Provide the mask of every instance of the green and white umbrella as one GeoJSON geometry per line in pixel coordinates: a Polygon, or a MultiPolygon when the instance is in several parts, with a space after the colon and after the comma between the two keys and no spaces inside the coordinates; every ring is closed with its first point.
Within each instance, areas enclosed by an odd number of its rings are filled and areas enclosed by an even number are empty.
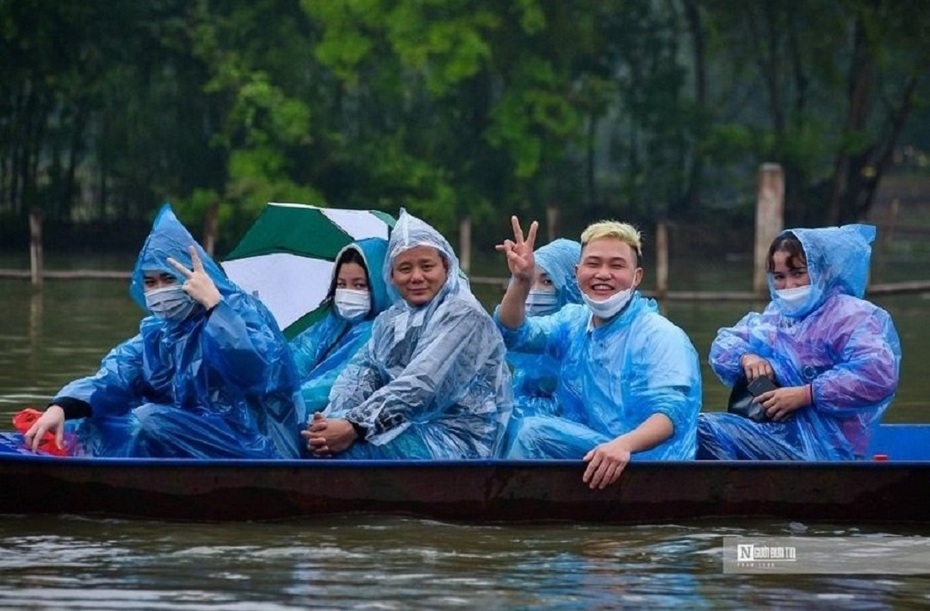
{"type": "MultiPolygon", "coordinates": [[[[343,247],[356,240],[371,237],[387,238],[395,220],[389,215],[379,211],[336,209],[289,203],[269,203],[222,265],[229,278],[243,289],[259,298],[270,310],[287,337],[291,338],[323,316],[326,312],[320,307],[329,289],[335,258],[343,247]]],[[[379,274],[382,270],[370,270],[379,274]]]]}

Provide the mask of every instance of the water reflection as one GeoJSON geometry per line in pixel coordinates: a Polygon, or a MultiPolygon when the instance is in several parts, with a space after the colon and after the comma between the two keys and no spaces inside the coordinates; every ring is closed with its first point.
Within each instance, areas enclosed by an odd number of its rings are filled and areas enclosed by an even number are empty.
{"type": "Polygon", "coordinates": [[[29,364],[31,369],[38,369],[38,364],[35,360],[40,353],[40,349],[42,344],[43,313],[44,291],[33,290],[30,300],[29,337],[30,341],[29,364]]]}
{"type": "MultiPolygon", "coordinates": [[[[722,532],[747,536],[781,536],[789,529],[781,522],[761,522],[742,527],[698,523],[681,525],[621,527],[585,526],[472,526],[411,519],[356,517],[278,524],[192,525],[71,519],[10,517],[0,524],[0,539],[5,553],[0,557],[0,606],[151,609],[369,607],[388,609],[465,607],[506,608],[574,608],[665,607],[682,603],[693,609],[726,606],[806,606],[819,603],[882,607],[928,603],[924,577],[865,578],[806,575],[723,575],[722,570],[722,532]]],[[[820,528],[815,531],[850,536],[868,536],[859,529],[820,528]]]]}

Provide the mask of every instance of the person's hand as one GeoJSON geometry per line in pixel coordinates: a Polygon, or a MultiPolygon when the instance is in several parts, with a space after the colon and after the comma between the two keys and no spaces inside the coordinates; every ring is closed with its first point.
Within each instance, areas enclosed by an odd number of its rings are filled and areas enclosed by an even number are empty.
{"type": "Polygon", "coordinates": [[[316,457],[326,457],[346,450],[355,442],[358,436],[355,429],[349,421],[344,419],[329,419],[319,412],[315,412],[307,430],[301,431],[301,436],[307,440],[307,449],[316,457]]]}
{"type": "Polygon", "coordinates": [[[586,454],[583,459],[588,464],[583,476],[583,482],[589,485],[590,489],[602,489],[618,480],[631,458],[631,453],[626,447],[622,438],[618,438],[611,441],[597,446],[586,454]]]}
{"type": "Polygon", "coordinates": [[[24,439],[27,446],[36,451],[40,443],[46,432],[50,431],[54,432],[57,448],[63,448],[63,434],[65,417],[64,411],[60,406],[53,404],[47,408],[43,414],[37,419],[24,435],[24,439]]]}
{"type": "Polygon", "coordinates": [[[495,246],[496,250],[505,253],[509,269],[514,279],[532,283],[535,271],[534,246],[539,223],[532,221],[526,239],[517,216],[512,216],[511,220],[514,234],[514,240],[507,239],[501,244],[495,246]]]}
{"type": "Polygon", "coordinates": [[[748,381],[752,381],[759,377],[764,377],[774,378],[774,370],[769,362],[763,358],[751,353],[747,353],[742,356],[740,360],[740,364],[748,381]]]}
{"type": "Polygon", "coordinates": [[[174,259],[169,257],[167,262],[187,278],[182,287],[184,291],[208,310],[220,302],[222,297],[214,282],[205,271],[203,264],[194,246],[190,246],[189,251],[191,255],[193,270],[189,270],[174,259]]]}
{"type": "Polygon", "coordinates": [[[789,417],[791,413],[810,404],[810,391],[808,385],[792,387],[784,387],[762,393],[753,400],[762,405],[767,416],[774,421],[781,421],[789,417]]]}

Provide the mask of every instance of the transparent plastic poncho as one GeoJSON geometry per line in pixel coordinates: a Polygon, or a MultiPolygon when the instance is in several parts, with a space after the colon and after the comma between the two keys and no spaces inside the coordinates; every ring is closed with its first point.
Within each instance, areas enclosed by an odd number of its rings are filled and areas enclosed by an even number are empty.
{"type": "Polygon", "coordinates": [[[178,323],[147,315],[141,322],[139,334],[112,349],[103,360],[98,374],[68,383],[57,395],[89,403],[93,415],[77,421],[76,431],[84,454],[135,457],[233,458],[295,458],[300,456],[298,375],[286,341],[266,306],[234,285],[181,224],[167,204],[157,216],[134,269],[130,289],[131,296],[145,310],[144,271],[164,271],[184,280],[166,261],[169,256],[191,269],[189,246],[194,245],[206,271],[221,293],[223,300],[208,312],[198,304],[192,314],[178,323]]]}
{"type": "MultiPolygon", "coordinates": [[[[301,380],[301,392],[306,413],[301,420],[305,421],[315,413],[324,409],[328,403],[332,386],[341,371],[370,338],[374,319],[391,304],[390,299],[382,273],[387,247],[387,240],[380,238],[367,238],[345,247],[357,250],[363,258],[368,275],[368,287],[371,299],[371,311],[367,316],[355,321],[349,321],[341,317],[334,307],[329,303],[327,315],[290,341],[301,380]]],[[[338,271],[334,265],[333,278],[338,271]]]]}
{"type": "Polygon", "coordinates": [[[758,423],[734,414],[712,413],[701,414],[699,458],[763,460],[846,460],[864,457],[871,434],[892,401],[898,385],[901,350],[899,337],[888,312],[864,299],[875,227],[867,225],[849,225],[841,227],[789,230],[800,240],[805,252],[812,289],[807,303],[799,311],[783,312],[770,277],[769,283],[772,300],[762,313],[750,312],[732,327],[720,329],[710,349],[710,365],[722,382],[731,387],[742,374],[740,358],[749,352],[768,360],[774,370],[776,383],[783,387],[811,385],[814,404],[794,410],[786,421],[758,423]]]}
{"type": "Polygon", "coordinates": [[[567,305],[554,315],[526,319],[519,329],[509,329],[498,323],[509,349],[550,355],[561,363],[555,395],[558,403],[558,415],[528,416],[520,421],[507,457],[523,459],[546,458],[580,459],[592,448],[633,430],[654,414],[665,414],[675,428],[670,438],[652,449],[634,454],[632,460],[681,460],[694,458],[696,444],[696,421],[701,405],[702,387],[697,353],[686,333],[658,313],[656,303],[635,291],[629,304],[616,316],[598,327],[589,328],[590,310],[584,305],[567,305]]]}
{"type": "Polygon", "coordinates": [[[385,458],[440,459],[485,458],[496,454],[512,407],[511,379],[505,360],[506,350],[490,316],[476,300],[460,274],[459,263],[449,243],[438,232],[424,222],[402,211],[391,235],[383,275],[395,297],[396,289],[390,285],[392,262],[399,253],[421,245],[437,249],[449,266],[446,282],[431,302],[415,308],[400,298],[375,320],[370,341],[350,362],[334,383],[326,416],[347,417],[368,429],[366,438],[338,456],[349,458],[385,458]]]}
{"type": "MultiPolygon", "coordinates": [[[[512,370],[514,394],[514,409],[504,447],[509,446],[518,420],[526,416],[556,414],[558,404],[555,395],[560,365],[559,361],[549,354],[508,350],[507,360],[512,370]]],[[[568,304],[582,303],[581,294],[575,276],[575,268],[580,261],[581,245],[576,240],[558,239],[534,251],[536,266],[545,271],[552,283],[559,309],[568,304]]]]}

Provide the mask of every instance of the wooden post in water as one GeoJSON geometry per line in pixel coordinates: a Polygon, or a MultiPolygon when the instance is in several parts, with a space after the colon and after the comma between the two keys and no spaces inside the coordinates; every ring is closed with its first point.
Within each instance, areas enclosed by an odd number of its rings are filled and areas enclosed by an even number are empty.
{"type": "Polygon", "coordinates": [[[881,282],[884,278],[885,263],[893,243],[894,234],[897,223],[899,213],[900,203],[898,198],[894,198],[891,203],[890,210],[879,239],[878,248],[875,248],[877,264],[874,266],[875,272],[870,280],[870,284],[881,282]]]}
{"type": "Polygon", "coordinates": [[[766,268],[767,264],[766,260],[770,244],[783,228],[784,218],[784,174],[781,166],[776,163],[766,163],[761,165],[758,172],[754,256],[753,292],[760,296],[767,296],[766,268]]]}
{"type": "Polygon", "coordinates": [[[459,254],[461,270],[467,274],[470,270],[471,252],[471,232],[472,226],[470,216],[465,216],[460,220],[459,231],[459,254]]]}
{"type": "Polygon", "coordinates": [[[43,269],[42,225],[41,213],[37,210],[32,210],[29,216],[30,238],[30,256],[31,282],[34,288],[38,289],[42,289],[44,276],[43,269]]]}
{"type": "Polygon", "coordinates": [[[204,237],[203,248],[211,257],[214,255],[216,235],[218,228],[218,213],[219,203],[215,201],[210,203],[206,211],[204,222],[204,237]]]}
{"type": "Polygon", "coordinates": [[[667,225],[664,220],[660,220],[657,225],[656,230],[656,296],[661,301],[666,298],[668,290],[668,269],[669,263],[667,225]]]}

